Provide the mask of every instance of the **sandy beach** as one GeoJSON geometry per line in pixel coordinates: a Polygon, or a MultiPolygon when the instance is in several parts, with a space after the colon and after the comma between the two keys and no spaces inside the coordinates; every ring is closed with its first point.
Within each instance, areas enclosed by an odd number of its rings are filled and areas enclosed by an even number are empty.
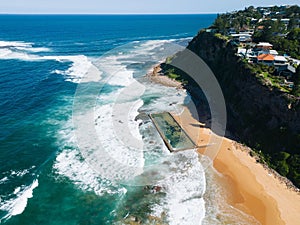
{"type": "MultiPolygon", "coordinates": [[[[287,183],[285,179],[280,176],[274,171],[262,164],[257,162],[256,158],[250,156],[251,149],[225,137],[220,137],[221,141],[216,155],[211,156],[210,152],[215,146],[206,146],[210,142],[210,138],[214,135],[210,129],[193,117],[189,107],[185,107],[181,115],[172,115],[190,136],[198,146],[204,146],[198,149],[199,154],[203,154],[207,155],[213,159],[213,166],[222,176],[219,183],[226,188],[228,204],[254,217],[263,225],[294,225],[299,224],[300,218],[300,197],[299,190],[287,183]]],[[[163,82],[159,82],[161,78],[152,81],[160,83],[164,85],[169,79],[164,75],[163,82]]],[[[171,80],[170,86],[176,81],[171,80]]],[[[157,73],[153,73],[155,78],[157,73]]]]}

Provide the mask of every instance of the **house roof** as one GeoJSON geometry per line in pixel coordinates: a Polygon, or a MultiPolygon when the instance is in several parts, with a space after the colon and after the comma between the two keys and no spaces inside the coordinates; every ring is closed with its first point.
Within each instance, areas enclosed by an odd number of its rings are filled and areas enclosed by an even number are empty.
{"type": "Polygon", "coordinates": [[[278,55],[278,52],[275,50],[269,50],[269,53],[272,55],[278,55]]]}
{"type": "Polygon", "coordinates": [[[273,45],[267,42],[259,42],[261,43],[257,44],[257,47],[272,47],[273,45]]]}
{"type": "Polygon", "coordinates": [[[283,56],[275,56],[275,60],[278,61],[288,62],[287,61],[287,59],[283,56]]]}
{"type": "Polygon", "coordinates": [[[264,26],[258,26],[257,29],[260,30],[264,29],[264,26]]]}
{"type": "Polygon", "coordinates": [[[237,34],[231,34],[232,37],[251,37],[252,35],[248,33],[241,33],[237,34]]]}
{"type": "Polygon", "coordinates": [[[288,70],[293,73],[296,73],[296,68],[290,65],[288,65],[287,67],[287,71],[288,70]]]}
{"type": "Polygon", "coordinates": [[[270,61],[274,61],[275,57],[273,55],[269,54],[262,54],[258,56],[257,57],[258,60],[270,61]]]}

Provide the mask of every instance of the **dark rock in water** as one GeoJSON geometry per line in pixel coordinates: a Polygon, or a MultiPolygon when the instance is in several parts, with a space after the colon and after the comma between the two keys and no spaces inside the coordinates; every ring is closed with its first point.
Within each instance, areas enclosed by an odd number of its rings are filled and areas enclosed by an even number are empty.
{"type": "Polygon", "coordinates": [[[170,106],[178,104],[176,103],[178,102],[173,102],[168,105],[170,106]]]}
{"type": "Polygon", "coordinates": [[[160,192],[162,189],[162,187],[160,186],[155,186],[151,189],[155,192],[154,193],[160,192]]]}
{"type": "Polygon", "coordinates": [[[144,120],[142,121],[149,120],[149,118],[147,114],[143,112],[141,112],[135,117],[135,121],[140,120],[144,120]]]}

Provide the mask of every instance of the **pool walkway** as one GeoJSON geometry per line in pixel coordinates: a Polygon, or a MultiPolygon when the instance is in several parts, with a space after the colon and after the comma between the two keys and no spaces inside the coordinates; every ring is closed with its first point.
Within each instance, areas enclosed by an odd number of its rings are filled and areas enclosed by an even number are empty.
{"type": "Polygon", "coordinates": [[[148,115],[152,121],[154,125],[170,152],[174,152],[186,150],[190,149],[194,149],[198,147],[190,137],[180,125],[169,112],[163,112],[161,113],[156,113],[150,114],[148,115]]]}

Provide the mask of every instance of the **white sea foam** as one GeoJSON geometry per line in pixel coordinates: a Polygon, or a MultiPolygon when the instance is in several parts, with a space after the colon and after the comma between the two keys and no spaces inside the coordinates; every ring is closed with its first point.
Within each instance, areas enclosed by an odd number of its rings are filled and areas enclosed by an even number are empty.
{"type": "Polygon", "coordinates": [[[144,164],[143,151],[143,144],[138,129],[138,121],[134,121],[137,112],[134,108],[138,108],[142,103],[142,101],[132,102],[135,106],[129,114],[122,114],[122,111],[113,112],[114,107],[123,108],[121,107],[128,108],[127,105],[132,103],[125,103],[117,105],[107,105],[101,106],[97,109],[96,114],[98,117],[96,121],[97,124],[96,129],[98,136],[98,140],[96,140],[102,148],[93,152],[93,157],[99,159],[92,164],[97,164],[97,170],[100,174],[104,173],[109,178],[125,181],[142,173],[142,169],[144,164]],[[111,116],[115,114],[115,118],[111,116]],[[116,113],[120,113],[117,116],[116,113]]]}
{"type": "MultiPolygon", "coordinates": [[[[80,111],[81,115],[74,115],[74,120],[77,125],[79,125],[76,137],[78,141],[80,149],[84,157],[98,174],[100,177],[109,179],[115,181],[125,181],[141,173],[144,164],[143,151],[143,144],[139,133],[138,126],[139,121],[136,121],[135,118],[138,113],[137,109],[144,103],[141,100],[129,101],[130,98],[136,98],[136,96],[124,95],[125,99],[121,99],[119,103],[117,102],[102,105],[98,105],[95,109],[95,111],[91,110],[84,113],[80,111]]],[[[113,96],[115,92],[108,95],[117,98],[119,96],[113,96]]]]}
{"type": "Polygon", "coordinates": [[[126,86],[133,82],[133,71],[129,70],[126,69],[126,65],[124,65],[119,61],[118,60],[130,57],[127,55],[124,56],[123,54],[121,55],[113,56],[109,56],[101,58],[97,63],[96,61],[96,65],[100,70],[105,72],[109,76],[106,81],[107,84],[114,85],[126,86]]]}
{"type": "Polygon", "coordinates": [[[35,52],[33,53],[44,52],[50,52],[51,50],[50,48],[42,47],[35,47],[29,46],[31,47],[14,47],[17,49],[22,51],[35,52]]]}
{"type": "Polygon", "coordinates": [[[92,63],[87,57],[83,55],[68,56],[57,56],[53,55],[49,56],[45,56],[34,54],[37,53],[48,52],[52,50],[45,47],[35,47],[33,43],[22,42],[12,41],[0,41],[0,59],[11,59],[27,61],[32,61],[53,60],[61,62],[71,62],[72,66],[65,71],[55,70],[52,72],[66,76],[66,81],[74,82],[75,83],[84,82],[99,81],[101,74],[100,72],[92,63]]]}
{"type": "Polygon", "coordinates": [[[76,144],[76,139],[74,131],[72,127],[72,121],[70,121],[60,130],[58,137],[58,144],[62,150],[57,156],[55,162],[53,166],[53,170],[56,175],[58,175],[57,179],[64,177],[68,178],[77,188],[83,191],[91,191],[100,196],[104,194],[117,194],[121,196],[125,194],[127,191],[125,188],[118,185],[100,176],[100,175],[82,156],[80,151],[75,148],[76,144]]]}
{"type": "Polygon", "coordinates": [[[32,184],[28,186],[25,186],[17,187],[11,195],[15,197],[8,199],[10,200],[2,201],[0,203],[0,210],[3,211],[7,212],[7,213],[4,217],[0,219],[0,221],[4,221],[8,219],[13,216],[21,214],[25,209],[27,205],[28,199],[33,197],[33,191],[37,186],[38,188],[38,179],[34,180],[32,184]]]}
{"type": "Polygon", "coordinates": [[[32,47],[32,43],[25,42],[19,41],[0,41],[0,47],[21,47],[28,48],[32,47]]]}
{"type": "Polygon", "coordinates": [[[10,170],[5,172],[1,172],[3,173],[1,174],[5,176],[1,179],[0,180],[0,184],[6,183],[7,182],[11,180],[12,179],[16,178],[20,178],[26,175],[27,174],[31,173],[34,168],[35,170],[35,166],[31,166],[30,168],[18,170],[10,170]]]}
{"type": "Polygon", "coordinates": [[[8,181],[9,180],[7,176],[3,177],[0,181],[0,184],[2,184],[8,181]]]}
{"type": "Polygon", "coordinates": [[[187,104],[190,100],[190,98],[188,94],[183,90],[179,90],[173,87],[166,87],[161,85],[155,84],[148,84],[145,92],[145,96],[149,98],[153,98],[153,99],[150,104],[146,105],[144,105],[141,109],[141,110],[146,111],[150,113],[161,112],[167,111],[176,114],[180,115],[183,109],[182,105],[187,104]]]}
{"type": "Polygon", "coordinates": [[[12,169],[10,174],[11,178],[13,176],[21,177],[31,172],[30,171],[30,170],[35,168],[35,166],[30,167],[32,168],[17,171],[13,170],[12,169]]]}
{"type": "Polygon", "coordinates": [[[7,48],[14,49],[22,51],[31,52],[47,52],[51,51],[51,49],[46,47],[35,47],[33,43],[18,41],[0,41],[0,48],[7,48]]]}
{"type": "Polygon", "coordinates": [[[79,151],[75,150],[66,150],[58,154],[54,166],[54,172],[60,176],[66,177],[71,180],[76,187],[84,191],[92,191],[96,194],[100,196],[104,194],[117,194],[122,195],[126,193],[126,188],[116,186],[108,180],[102,179],[100,178],[98,173],[91,168],[90,165],[85,162],[82,158],[79,151]]]}
{"type": "Polygon", "coordinates": [[[164,214],[167,216],[168,223],[172,225],[184,224],[189,225],[200,225],[205,215],[205,203],[203,197],[206,187],[205,174],[202,166],[198,159],[198,154],[193,150],[172,154],[168,159],[169,166],[168,164],[169,173],[165,173],[161,174],[166,177],[157,183],[158,186],[162,187],[162,190],[166,195],[160,204],[153,206],[153,214],[160,217],[164,214]]]}
{"type": "Polygon", "coordinates": [[[35,55],[24,52],[15,51],[9,48],[0,48],[0,59],[10,60],[11,59],[27,61],[30,61],[39,60],[39,57],[35,55]]]}
{"type": "Polygon", "coordinates": [[[54,70],[52,73],[60,74],[66,76],[66,81],[70,81],[75,83],[86,82],[99,81],[101,77],[101,73],[92,63],[86,56],[82,55],[77,55],[75,56],[47,56],[41,57],[41,59],[46,60],[55,60],[61,62],[72,62],[72,64],[70,68],[69,68],[65,71],[58,70],[54,70]]]}

